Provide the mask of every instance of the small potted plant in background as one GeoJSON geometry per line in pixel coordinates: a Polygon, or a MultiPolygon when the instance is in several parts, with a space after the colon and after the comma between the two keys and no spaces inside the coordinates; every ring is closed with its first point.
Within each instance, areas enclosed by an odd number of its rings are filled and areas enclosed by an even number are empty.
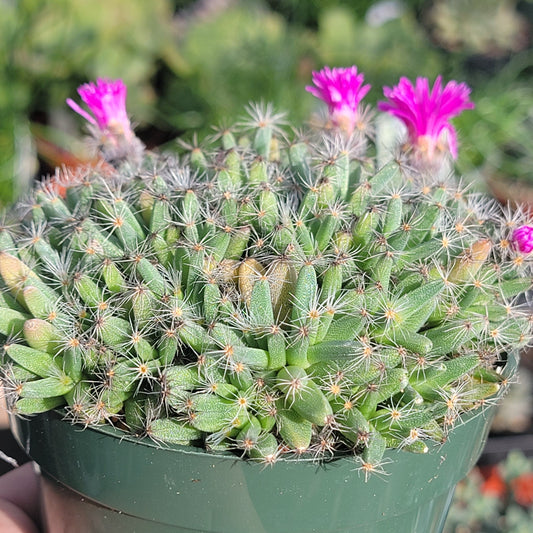
{"type": "Polygon", "coordinates": [[[458,485],[446,524],[445,533],[464,531],[466,526],[468,531],[481,531],[489,533],[526,533],[530,530],[533,513],[533,464],[531,458],[525,456],[522,452],[515,449],[509,452],[503,460],[495,464],[478,466],[458,485]]]}
{"type": "Polygon", "coordinates": [[[327,69],[315,73],[309,91],[328,104],[328,114],[312,128],[293,129],[268,106],[249,106],[249,117],[216,132],[202,144],[185,145],[180,157],[145,151],[135,136],[125,109],[126,87],[119,81],[100,80],[78,90],[89,111],[69,100],[68,104],[89,121],[92,139],[104,160],[100,168],[56,173],[4,218],[0,233],[2,377],[16,438],[41,468],[47,525],[50,530],[184,532],[441,531],[454,488],[480,456],[495,404],[516,372],[518,352],[530,339],[531,319],[518,302],[531,285],[529,253],[533,245],[533,230],[526,216],[477,193],[470,193],[448,170],[457,152],[456,133],[449,120],[472,105],[465,83],[404,79],[386,91],[380,110],[399,118],[408,133],[385,163],[376,163],[376,145],[383,156],[383,145],[373,129],[374,113],[360,104],[369,87],[356,67],[327,69]]]}

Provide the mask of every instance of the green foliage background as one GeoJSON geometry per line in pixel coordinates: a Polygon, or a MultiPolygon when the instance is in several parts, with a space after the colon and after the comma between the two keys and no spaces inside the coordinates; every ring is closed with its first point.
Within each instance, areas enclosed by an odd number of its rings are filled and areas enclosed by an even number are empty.
{"type": "MultiPolygon", "coordinates": [[[[373,88],[366,100],[372,103],[381,98],[381,86],[395,84],[401,75],[454,78],[468,81],[473,87],[477,110],[463,115],[458,122],[464,151],[458,165],[465,174],[477,171],[526,179],[531,157],[530,111],[533,97],[529,82],[531,58],[530,49],[495,59],[472,54],[467,45],[447,51],[432,33],[431,10],[443,2],[439,0],[415,0],[391,3],[339,0],[301,2],[294,0],[150,0],[59,0],[44,2],[37,0],[0,0],[0,204],[9,204],[22,194],[43,167],[38,165],[35,134],[83,156],[79,142],[83,121],[65,106],[66,97],[75,97],[77,85],[99,77],[122,78],[128,86],[128,108],[142,138],[151,147],[192,131],[209,132],[211,124],[227,124],[243,113],[244,104],[253,101],[270,101],[278,109],[286,110],[295,122],[306,120],[321,104],[303,90],[313,71],[327,64],[331,66],[357,65],[373,88]],[[378,24],[366,16],[368,9],[379,9],[383,21],[378,24]],[[508,69],[503,68],[515,55],[518,59],[508,69]]],[[[458,23],[462,18],[459,2],[451,2],[456,14],[445,19],[439,33],[453,36],[465,32],[458,23]]],[[[481,27],[484,17],[498,15],[493,1],[472,0],[466,3],[470,12],[478,8],[481,27]]],[[[514,11],[516,2],[508,0],[496,3],[514,11]]],[[[506,26],[504,34],[509,36],[513,29],[506,26]]]]}

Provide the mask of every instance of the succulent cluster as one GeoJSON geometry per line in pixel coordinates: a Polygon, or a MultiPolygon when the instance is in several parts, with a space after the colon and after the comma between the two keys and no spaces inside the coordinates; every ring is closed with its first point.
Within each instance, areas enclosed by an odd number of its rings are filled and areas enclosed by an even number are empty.
{"type": "MultiPolygon", "coordinates": [[[[30,198],[18,205],[0,227],[0,332],[4,337],[2,356],[3,385],[12,412],[27,415],[62,407],[70,420],[89,426],[106,422],[140,436],[171,443],[200,445],[212,450],[231,450],[269,463],[289,453],[326,457],[342,451],[355,453],[366,472],[378,471],[386,447],[426,453],[429,442],[443,442],[462,413],[479,407],[499,395],[508,381],[501,374],[507,355],[529,342],[532,320],[516,302],[531,286],[529,260],[522,250],[525,216],[465,188],[450,177],[443,183],[407,151],[378,168],[364,113],[349,132],[330,123],[324,130],[290,133],[268,106],[256,106],[241,124],[217,132],[202,145],[188,146],[180,157],[139,152],[139,142],[133,143],[134,157],[124,150],[119,161],[38,185],[30,198]]],[[[114,126],[111,141],[123,130],[114,126]]]]}

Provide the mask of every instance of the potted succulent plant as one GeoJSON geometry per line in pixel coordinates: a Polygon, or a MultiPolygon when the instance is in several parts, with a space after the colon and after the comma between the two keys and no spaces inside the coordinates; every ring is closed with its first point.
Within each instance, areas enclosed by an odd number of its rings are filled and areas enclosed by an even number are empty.
{"type": "Polygon", "coordinates": [[[49,531],[240,532],[440,531],[456,484],[474,464],[484,444],[493,406],[515,374],[518,350],[530,340],[531,319],[519,300],[531,287],[529,252],[533,246],[533,230],[524,214],[466,189],[449,170],[458,145],[449,119],[472,106],[466,84],[403,80],[386,90],[379,109],[401,119],[408,134],[383,163],[384,144],[373,129],[373,112],[360,105],[369,88],[356,68],[325,69],[315,73],[309,91],[327,103],[329,112],[312,127],[292,131],[269,106],[249,106],[249,117],[176,156],[147,152],[133,133],[125,108],[126,88],[120,81],[99,80],[78,89],[90,113],[69,99],[69,105],[86,118],[103,161],[100,167],[57,173],[6,215],[0,233],[2,376],[16,437],[41,468],[49,531]]]}

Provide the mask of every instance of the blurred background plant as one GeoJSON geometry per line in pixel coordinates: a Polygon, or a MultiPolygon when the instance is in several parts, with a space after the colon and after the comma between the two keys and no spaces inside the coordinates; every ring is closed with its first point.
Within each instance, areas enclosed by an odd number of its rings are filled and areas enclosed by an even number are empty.
{"type": "Polygon", "coordinates": [[[152,82],[162,58],[171,66],[180,61],[176,57],[171,24],[173,9],[168,0],[152,0],[148,2],[124,0],[55,0],[51,2],[36,0],[0,0],[0,201],[5,204],[11,202],[22,193],[39,170],[36,158],[37,148],[46,156],[51,147],[45,141],[58,144],[69,150],[80,151],[72,137],[57,133],[61,131],[74,131],[74,124],[64,103],[66,98],[73,95],[78,85],[97,76],[123,77],[130,87],[129,102],[137,123],[148,124],[153,120],[156,95],[152,82]]]}
{"type": "Polygon", "coordinates": [[[367,99],[371,104],[381,97],[381,86],[395,84],[401,75],[454,78],[464,80],[472,86],[476,110],[457,119],[462,148],[458,169],[472,179],[483,177],[500,196],[510,195],[517,182],[522,188],[529,186],[533,143],[533,90],[531,82],[533,58],[530,42],[531,0],[388,0],[384,1],[320,0],[133,0],[0,0],[0,204],[10,204],[23,193],[32,179],[60,164],[73,164],[88,157],[80,148],[81,122],[64,104],[65,98],[74,96],[78,84],[97,77],[122,78],[129,87],[128,104],[141,139],[150,147],[163,144],[174,148],[177,134],[190,138],[193,130],[205,136],[211,124],[223,125],[241,113],[247,101],[271,101],[276,108],[287,110],[294,121],[306,120],[319,105],[301,89],[310,81],[311,73],[324,65],[347,66],[355,63],[374,87],[367,99]]]}
{"type": "Polygon", "coordinates": [[[435,0],[428,6],[426,18],[432,34],[436,41],[445,49],[468,56],[480,56],[496,58],[505,57],[526,47],[528,43],[528,26],[526,18],[517,10],[517,3],[513,0],[435,0]]]}
{"type": "Polygon", "coordinates": [[[530,533],[533,520],[533,459],[526,457],[520,450],[515,450],[508,453],[507,457],[499,463],[476,467],[457,487],[445,527],[444,533],[530,533]]]}
{"type": "Polygon", "coordinates": [[[143,139],[151,147],[193,129],[206,131],[209,124],[220,123],[241,113],[245,102],[262,100],[271,101],[278,108],[288,109],[293,120],[305,119],[316,104],[301,88],[309,82],[311,71],[327,63],[338,65],[358,64],[375,86],[395,83],[400,74],[435,76],[441,69],[441,53],[428,42],[428,35],[417,20],[415,8],[424,2],[393,2],[377,3],[327,0],[322,2],[239,0],[152,0],[57,0],[53,2],[34,0],[0,0],[0,202],[5,206],[20,196],[34,177],[60,163],[76,164],[76,160],[57,148],[62,148],[82,159],[86,157],[77,141],[79,124],[64,104],[65,98],[73,95],[78,84],[97,77],[121,77],[129,87],[128,104],[143,139]]]}

